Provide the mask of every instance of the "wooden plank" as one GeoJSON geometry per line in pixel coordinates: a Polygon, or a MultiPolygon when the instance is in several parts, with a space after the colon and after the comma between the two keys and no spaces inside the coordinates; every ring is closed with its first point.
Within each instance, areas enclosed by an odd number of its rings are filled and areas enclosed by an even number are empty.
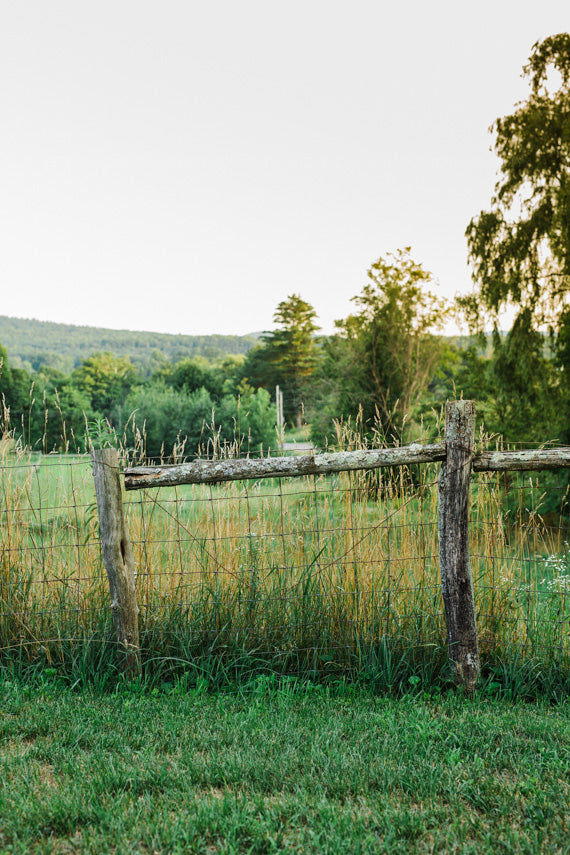
{"type": "Polygon", "coordinates": [[[117,639],[125,652],[123,667],[126,674],[133,677],[140,672],[140,656],[138,622],[138,609],[136,596],[133,553],[124,518],[118,454],[115,448],[105,448],[92,451],[93,472],[98,510],[104,563],[107,573],[111,597],[111,607],[117,639]]]}
{"type": "Polygon", "coordinates": [[[559,448],[528,450],[483,452],[475,457],[473,461],[473,470],[477,472],[486,471],[546,470],[570,467],[570,447],[559,448]]]}
{"type": "Polygon", "coordinates": [[[295,477],[383,467],[442,461],[445,457],[445,442],[429,445],[414,444],[402,447],[321,454],[312,454],[295,457],[273,457],[253,459],[197,460],[189,463],[167,466],[125,468],[124,473],[126,490],[132,490],[156,487],[278,477],[295,477]]]}
{"type": "Polygon", "coordinates": [[[475,409],[472,401],[456,401],[447,403],[445,430],[447,453],[446,461],[442,463],[438,487],[439,497],[439,548],[442,591],[446,615],[449,656],[454,665],[457,682],[465,687],[469,692],[473,692],[480,668],[473,587],[470,571],[468,541],[469,486],[473,454],[475,426],[475,409]]]}

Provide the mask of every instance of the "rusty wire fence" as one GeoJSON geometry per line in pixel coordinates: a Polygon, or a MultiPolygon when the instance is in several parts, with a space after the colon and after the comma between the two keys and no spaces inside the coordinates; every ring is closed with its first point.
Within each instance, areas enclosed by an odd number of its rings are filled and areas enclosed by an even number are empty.
{"type": "MultiPolygon", "coordinates": [[[[143,661],[168,661],[182,667],[232,667],[238,662],[265,664],[284,673],[335,675],[369,672],[388,651],[404,651],[412,665],[427,661],[444,665],[446,633],[439,579],[437,463],[393,469],[164,488],[125,495],[126,520],[134,551],[143,661]]],[[[114,646],[107,580],[102,560],[90,458],[78,456],[15,455],[4,452],[0,470],[0,663],[18,659],[51,664],[103,660],[114,646]]],[[[470,549],[481,654],[484,663],[515,655],[568,668],[570,649],[570,576],[565,482],[551,473],[516,473],[508,476],[480,473],[471,480],[470,549]]]]}

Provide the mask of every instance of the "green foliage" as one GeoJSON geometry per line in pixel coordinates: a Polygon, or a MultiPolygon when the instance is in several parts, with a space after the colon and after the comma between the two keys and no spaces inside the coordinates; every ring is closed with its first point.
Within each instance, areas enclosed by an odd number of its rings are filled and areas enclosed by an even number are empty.
{"type": "Polygon", "coordinates": [[[532,328],[531,311],[524,308],[518,315],[508,336],[503,340],[495,334],[495,354],[491,364],[490,379],[495,388],[492,411],[495,422],[487,426],[501,432],[507,441],[520,442],[543,441],[556,438],[553,432],[559,422],[560,396],[554,364],[544,356],[544,336],[532,328]]]}
{"type": "Polygon", "coordinates": [[[214,403],[209,393],[203,388],[189,393],[158,383],[152,383],[136,388],[128,397],[125,404],[125,411],[132,415],[132,421],[145,436],[146,453],[150,457],[157,458],[170,455],[176,445],[191,455],[197,453],[201,444],[207,439],[207,425],[211,424],[214,403]]]}
{"type": "Polygon", "coordinates": [[[9,428],[10,420],[10,412],[13,401],[13,388],[14,382],[6,348],[4,348],[0,342],[0,437],[3,431],[9,428]]]}
{"type": "Polygon", "coordinates": [[[219,404],[205,387],[189,392],[157,382],[138,387],[130,394],[125,405],[125,411],[131,414],[133,423],[145,437],[146,455],[155,458],[170,456],[176,447],[178,454],[184,453],[190,456],[200,453],[209,453],[216,447],[226,444],[233,444],[242,452],[258,450],[262,445],[266,448],[271,444],[274,436],[275,413],[268,394],[263,388],[256,391],[244,384],[239,395],[225,395],[219,404]]]}
{"type": "Polygon", "coordinates": [[[570,33],[561,33],[536,44],[523,74],[529,78],[531,91],[527,101],[518,104],[514,113],[495,122],[492,129],[495,133],[495,149],[500,160],[500,175],[490,209],[472,220],[467,229],[468,246],[478,290],[465,304],[476,318],[487,309],[495,318],[500,308],[510,301],[522,310],[530,311],[534,322],[556,321],[570,286],[570,33]],[[559,80],[556,86],[552,81],[557,71],[559,80]]]}
{"type": "Polygon", "coordinates": [[[0,381],[2,385],[1,388],[4,393],[8,392],[11,388],[12,384],[12,374],[8,359],[7,349],[0,344],[0,381]]]}
{"type": "Polygon", "coordinates": [[[7,350],[0,342],[0,437],[5,429],[20,426],[25,419],[25,413],[29,410],[31,390],[33,385],[32,377],[24,369],[12,368],[9,361],[7,350]]]}
{"type": "Polygon", "coordinates": [[[90,448],[101,449],[107,447],[117,447],[119,444],[116,431],[111,425],[108,420],[100,416],[98,416],[87,422],[86,429],[87,436],[90,448]]]}
{"type": "Polygon", "coordinates": [[[91,354],[71,375],[71,382],[76,389],[85,396],[93,410],[103,415],[107,419],[114,419],[118,428],[122,427],[122,414],[125,401],[130,391],[140,380],[133,364],[128,358],[118,357],[109,352],[91,354]]]}
{"type": "Polygon", "coordinates": [[[246,356],[237,354],[239,355],[229,355],[219,360],[215,361],[212,365],[212,372],[214,380],[215,389],[224,396],[230,394],[236,396],[239,394],[240,387],[243,382],[247,382],[245,371],[246,356]]]}
{"type": "Polygon", "coordinates": [[[167,368],[162,373],[167,384],[178,390],[188,392],[193,392],[201,388],[205,389],[211,394],[215,394],[217,390],[212,369],[209,362],[201,357],[196,357],[192,358],[183,358],[174,364],[170,363],[167,368]]]}
{"type": "MultiPolygon", "coordinates": [[[[500,334],[496,329],[492,336],[493,350],[490,356],[486,354],[486,341],[482,340],[456,352],[454,360],[442,383],[443,398],[462,397],[476,402],[478,423],[487,434],[500,435],[508,443],[539,443],[549,441],[564,441],[564,433],[560,430],[561,420],[560,416],[564,401],[560,372],[555,362],[547,353],[549,339],[532,327],[530,313],[526,310],[520,313],[508,335],[500,334]]],[[[435,393],[431,383],[430,389],[431,397],[435,393]]]]}
{"type": "Polygon", "coordinates": [[[556,344],[555,359],[555,363],[560,373],[561,404],[563,417],[562,424],[562,433],[561,437],[565,443],[570,444],[570,307],[562,312],[559,321],[559,330],[556,344]]]}
{"type": "MultiPolygon", "coordinates": [[[[478,402],[484,402],[492,398],[493,390],[490,368],[491,362],[489,357],[481,353],[480,347],[475,343],[471,343],[467,348],[459,352],[459,359],[453,373],[454,397],[461,397],[478,402]]],[[[477,411],[479,415],[479,405],[477,411]]]]}
{"type": "Polygon", "coordinates": [[[262,336],[263,346],[254,350],[247,361],[244,371],[249,381],[271,388],[280,385],[284,398],[284,414],[286,421],[295,421],[300,428],[309,380],[316,369],[318,354],[314,336],[319,327],[315,323],[316,313],[313,307],[296,294],[294,294],[278,304],[274,317],[277,329],[262,336]]]}
{"type": "MultiPolygon", "coordinates": [[[[530,83],[530,96],[510,115],[496,120],[492,128],[495,134],[495,149],[500,160],[500,171],[490,209],[472,220],[466,232],[476,291],[460,301],[472,325],[478,327],[489,314],[497,329],[499,310],[510,304],[516,307],[518,315],[505,342],[495,335],[495,354],[490,375],[495,390],[493,407],[495,420],[494,427],[511,440],[544,440],[567,432],[568,394],[561,380],[565,379],[545,353],[548,342],[536,329],[549,323],[552,337],[559,333],[563,340],[567,317],[565,305],[570,287],[570,33],[561,33],[536,43],[524,72],[530,83]]],[[[555,350],[564,364],[564,339],[555,350]]]]}
{"type": "Polygon", "coordinates": [[[192,392],[203,387],[210,393],[215,401],[219,402],[223,396],[228,394],[237,395],[240,384],[244,378],[245,357],[241,355],[229,355],[211,362],[202,357],[184,358],[175,362],[165,362],[153,376],[151,382],[160,381],[180,391],[192,392]]]}
{"type": "Polygon", "coordinates": [[[86,420],[94,416],[89,398],[72,384],[70,379],[54,371],[32,377],[22,369],[11,369],[5,349],[0,344],[0,361],[2,365],[0,372],[0,431],[9,429],[14,430],[32,447],[48,452],[55,451],[82,451],[86,448],[85,436],[86,420]]]}
{"type": "Polygon", "coordinates": [[[444,321],[447,310],[445,304],[428,289],[433,283],[433,277],[412,259],[408,248],[374,262],[368,272],[369,282],[353,300],[359,308],[358,312],[336,323],[338,333],[323,342],[323,360],[320,373],[319,404],[314,422],[314,436],[318,441],[331,432],[332,418],[354,418],[361,408],[364,425],[371,425],[378,417],[386,435],[400,437],[404,421],[414,413],[443,356],[442,340],[434,332],[444,321]]]}
{"type": "Polygon", "coordinates": [[[88,397],[77,389],[69,382],[64,382],[57,387],[46,388],[41,400],[36,401],[31,411],[30,423],[28,429],[32,437],[34,447],[43,450],[45,454],[54,451],[62,452],[69,451],[85,451],[88,447],[86,436],[87,422],[95,417],[88,397]]]}
{"type": "Polygon", "coordinates": [[[150,332],[139,332],[72,325],[9,317],[0,315],[0,338],[10,353],[14,367],[25,367],[30,371],[39,371],[45,367],[54,367],[67,375],[95,352],[108,351],[119,357],[127,357],[131,359],[136,369],[143,377],[148,378],[158,369],[164,360],[176,362],[181,359],[202,356],[209,360],[222,359],[229,354],[245,354],[258,342],[254,335],[241,336],[221,335],[197,336],[173,335],[150,332]]]}
{"type": "Polygon", "coordinates": [[[275,425],[275,408],[271,403],[270,395],[263,387],[255,390],[245,382],[241,384],[238,395],[227,395],[222,399],[221,406],[215,412],[215,416],[220,422],[218,434],[222,443],[236,443],[242,454],[249,451],[258,452],[262,446],[265,451],[276,444],[275,425]]]}
{"type": "Polygon", "coordinates": [[[49,366],[32,375],[23,370],[11,367],[6,349],[0,346],[0,422],[3,430],[14,429],[29,447],[47,452],[69,450],[84,451],[98,434],[97,425],[104,425],[111,433],[122,432],[134,413],[129,432],[144,429],[147,453],[153,457],[170,456],[174,449],[194,455],[211,443],[234,443],[243,451],[271,446],[274,438],[275,415],[268,393],[262,390],[257,393],[242,380],[244,356],[228,356],[212,364],[200,357],[182,359],[173,364],[156,358],[157,370],[151,380],[144,385],[131,360],[106,352],[93,354],[68,376],[49,366]]]}

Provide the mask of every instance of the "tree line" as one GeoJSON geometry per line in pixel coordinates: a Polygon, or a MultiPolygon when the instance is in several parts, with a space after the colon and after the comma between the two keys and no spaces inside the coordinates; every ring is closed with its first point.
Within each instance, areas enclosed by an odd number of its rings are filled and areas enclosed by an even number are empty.
{"type": "Polygon", "coordinates": [[[209,360],[220,359],[227,355],[245,353],[258,342],[255,335],[189,335],[119,330],[10,317],[0,315],[0,340],[9,352],[14,367],[24,368],[29,372],[36,372],[46,368],[56,368],[63,373],[70,373],[84,360],[96,352],[111,352],[119,356],[128,356],[139,373],[146,379],[164,363],[188,357],[202,356],[209,360]]]}
{"type": "Polygon", "coordinates": [[[320,446],[335,444],[344,425],[393,441],[407,442],[434,431],[439,407],[448,398],[462,396],[476,400],[487,432],[501,434],[510,443],[570,442],[570,63],[570,34],[562,33],[535,44],[524,72],[529,81],[529,97],[491,127],[500,168],[490,208],[474,217],[465,230],[474,283],[473,292],[450,305],[437,296],[435,278],[404,248],[378,258],[370,267],[351,314],[337,321],[333,335],[320,336],[316,309],[295,292],[279,303],[274,314],[275,330],[268,332],[245,354],[206,359],[202,357],[161,359],[145,378],[129,357],[104,352],[91,354],[68,374],[45,365],[34,371],[10,366],[9,353],[2,349],[1,388],[3,415],[31,446],[47,450],[84,442],[85,426],[103,420],[115,429],[144,433],[149,456],[169,455],[176,444],[190,455],[213,444],[235,443],[242,452],[276,447],[274,389],[278,384],[284,393],[284,417],[291,426],[310,425],[312,438],[320,446]],[[464,347],[441,334],[451,312],[462,312],[474,335],[464,347]],[[500,332],[500,314],[507,305],[515,308],[515,321],[506,335],[500,332]]]}
{"type": "Polygon", "coordinates": [[[235,445],[242,451],[257,451],[275,444],[274,411],[268,390],[248,385],[243,373],[244,355],[232,355],[210,362],[203,357],[166,361],[147,379],[138,372],[130,358],[107,352],[93,353],[68,375],[49,366],[31,373],[21,368],[11,368],[8,351],[0,345],[1,374],[0,379],[0,416],[4,429],[16,432],[29,448],[46,452],[67,450],[82,451],[88,447],[90,434],[111,429],[128,444],[142,446],[149,457],[168,458],[176,449],[178,454],[208,453],[212,446],[235,445]]]}

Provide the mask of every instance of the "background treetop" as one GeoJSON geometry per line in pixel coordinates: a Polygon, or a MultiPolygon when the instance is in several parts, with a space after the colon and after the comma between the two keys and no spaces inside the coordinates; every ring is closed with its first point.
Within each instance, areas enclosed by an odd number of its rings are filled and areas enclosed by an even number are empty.
{"type": "Polygon", "coordinates": [[[318,405],[313,408],[313,437],[322,442],[334,420],[354,418],[359,413],[365,431],[378,423],[386,436],[401,439],[404,422],[417,408],[420,400],[434,376],[444,351],[441,338],[436,334],[444,323],[448,310],[445,302],[436,296],[430,288],[435,284],[433,276],[411,257],[411,249],[407,247],[381,257],[371,265],[367,273],[368,279],[360,294],[352,298],[358,310],[336,324],[337,333],[325,339],[322,346],[323,358],[319,371],[320,387],[316,392],[318,405]]]}
{"type": "Polygon", "coordinates": [[[527,100],[519,103],[511,115],[497,119],[490,129],[495,135],[495,150],[500,160],[499,176],[489,211],[483,211],[469,223],[466,233],[476,292],[461,301],[472,323],[480,325],[487,312],[496,323],[499,311],[509,303],[531,312],[536,324],[547,322],[556,325],[570,289],[570,33],[561,33],[536,43],[522,75],[529,78],[530,94],[527,100]]]}
{"type": "Polygon", "coordinates": [[[318,350],[314,335],[320,328],[316,322],[317,314],[313,306],[301,298],[300,294],[293,294],[278,304],[272,320],[278,325],[274,331],[266,333],[262,336],[264,347],[255,355],[251,355],[263,363],[261,375],[266,383],[273,385],[280,385],[284,394],[284,412],[286,420],[294,419],[299,427],[301,426],[308,381],[315,371],[318,358],[318,350]]]}

